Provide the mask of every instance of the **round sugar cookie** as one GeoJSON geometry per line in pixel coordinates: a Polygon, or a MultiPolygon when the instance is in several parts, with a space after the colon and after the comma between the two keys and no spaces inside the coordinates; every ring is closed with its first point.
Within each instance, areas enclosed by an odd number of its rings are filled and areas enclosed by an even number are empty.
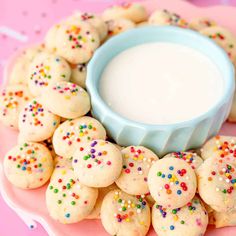
{"type": "Polygon", "coordinates": [[[66,61],[63,58],[56,55],[44,52],[39,54],[38,54],[34,59],[30,65],[28,75],[28,84],[30,91],[34,96],[38,96],[45,92],[45,89],[53,83],[57,81],[69,81],[71,73],[71,71],[70,67],[66,61]]]}
{"type": "Polygon", "coordinates": [[[236,210],[232,210],[234,211],[226,212],[221,212],[213,211],[212,215],[213,223],[217,229],[218,228],[232,226],[236,226],[236,210]]]}
{"type": "Polygon", "coordinates": [[[23,84],[27,85],[28,81],[27,82],[28,73],[27,75],[29,68],[30,64],[36,55],[40,53],[45,50],[43,43],[38,45],[35,45],[27,48],[20,52],[19,56],[14,60],[14,64],[11,69],[8,80],[9,84],[23,84]]]}
{"type": "Polygon", "coordinates": [[[212,39],[213,40],[221,47],[226,51],[233,64],[236,65],[236,38],[228,29],[218,26],[211,26],[213,27],[208,27],[201,30],[199,32],[204,35],[212,39]]]}
{"type": "Polygon", "coordinates": [[[189,164],[192,168],[194,170],[198,169],[199,167],[203,162],[202,158],[195,153],[189,152],[175,152],[168,154],[162,158],[167,158],[172,157],[177,158],[183,160],[189,164]]]}
{"type": "Polygon", "coordinates": [[[109,186],[104,188],[99,188],[98,191],[98,197],[95,205],[94,208],[88,217],[85,218],[87,219],[100,219],[101,210],[101,206],[104,198],[110,191],[117,189],[117,185],[115,184],[113,184],[109,186]]]}
{"type": "Polygon", "coordinates": [[[83,88],[87,87],[86,86],[85,83],[86,82],[87,70],[87,63],[80,63],[82,64],[72,65],[71,66],[71,78],[70,80],[71,82],[76,84],[83,88]]]}
{"type": "Polygon", "coordinates": [[[21,144],[14,147],[5,155],[4,160],[4,171],[7,178],[14,186],[24,189],[34,189],[40,187],[46,183],[49,179],[53,171],[53,160],[49,150],[42,144],[29,142],[27,143],[21,144]]]}
{"type": "Polygon", "coordinates": [[[82,220],[88,216],[93,209],[95,205],[98,194],[98,190],[94,188],[88,187],[81,184],[75,176],[73,170],[68,162],[66,163],[57,164],[57,165],[54,171],[50,182],[46,191],[46,203],[50,216],[61,223],[65,224],[69,224],[76,223],[82,220]]]}
{"type": "Polygon", "coordinates": [[[119,19],[117,19],[106,21],[106,23],[108,27],[108,38],[109,38],[116,35],[131,29],[135,28],[135,24],[131,21],[127,19],[121,18],[119,19]]]}
{"type": "Polygon", "coordinates": [[[199,194],[205,203],[209,205],[213,209],[220,212],[224,212],[228,211],[235,210],[236,206],[236,167],[229,161],[225,159],[221,159],[219,158],[215,157],[213,158],[209,158],[205,160],[203,164],[199,167],[197,171],[198,181],[198,188],[199,194]]]}
{"type": "Polygon", "coordinates": [[[181,236],[185,235],[190,236],[197,236],[204,235],[208,224],[208,216],[207,212],[204,207],[199,198],[195,197],[184,206],[180,208],[173,209],[169,208],[165,208],[157,204],[154,205],[152,209],[152,224],[157,235],[160,236],[181,236]]]}
{"type": "Polygon", "coordinates": [[[45,36],[44,40],[46,49],[50,52],[53,53],[57,51],[56,44],[57,33],[59,28],[60,28],[62,23],[58,23],[56,24],[51,27],[50,27],[45,36]]]}
{"type": "Polygon", "coordinates": [[[114,183],[119,176],[121,172],[122,166],[122,155],[120,151],[111,143],[103,140],[92,140],[94,141],[84,143],[73,155],[73,160],[72,164],[75,172],[76,177],[80,180],[81,183],[91,187],[106,187],[114,183]]]}
{"type": "Polygon", "coordinates": [[[190,20],[189,24],[189,28],[197,31],[203,30],[205,28],[215,26],[218,24],[213,20],[209,18],[205,17],[201,17],[199,18],[194,18],[190,20]]]}
{"type": "Polygon", "coordinates": [[[130,20],[135,23],[138,23],[147,20],[148,16],[148,15],[147,11],[143,5],[136,3],[125,3],[121,5],[116,5],[106,9],[103,13],[102,16],[105,21],[116,19],[123,18],[130,20]]]}
{"type": "Polygon", "coordinates": [[[54,133],[53,138],[53,143],[55,150],[57,154],[66,158],[68,158],[72,157],[72,156],[76,150],[80,148],[85,142],[89,142],[96,139],[101,139],[105,140],[106,136],[106,132],[104,128],[100,122],[93,118],[91,117],[85,116],[83,117],[77,118],[73,120],[68,120],[61,124],[59,126],[54,133]]]}
{"type": "Polygon", "coordinates": [[[18,129],[18,124],[19,114],[21,110],[26,104],[28,101],[32,99],[32,95],[30,93],[28,89],[25,85],[21,85],[19,84],[17,85],[10,85],[1,91],[0,98],[0,121],[5,125],[9,127],[11,127],[15,129],[18,129]]]}
{"type": "Polygon", "coordinates": [[[89,112],[90,108],[90,99],[88,94],[84,89],[77,85],[69,82],[61,81],[62,82],[57,82],[53,84],[45,90],[41,97],[42,99],[42,103],[44,106],[55,114],[64,118],[72,119],[75,118],[82,116],[89,112]]]}
{"type": "Polygon", "coordinates": [[[98,33],[94,27],[90,24],[86,22],[82,21],[71,21],[61,25],[57,32],[56,44],[57,52],[59,55],[63,57],[72,64],[86,63],[90,60],[93,55],[94,51],[99,47],[100,43],[100,39],[98,33]]]}
{"type": "Polygon", "coordinates": [[[169,11],[165,9],[163,10],[157,10],[152,13],[149,18],[148,22],[152,25],[171,25],[178,26],[184,28],[188,27],[188,24],[186,20],[185,20],[179,15],[175,13],[169,12],[169,11]]]}
{"type": "Polygon", "coordinates": [[[43,106],[40,99],[33,99],[25,105],[25,106],[21,111],[19,115],[19,120],[20,140],[38,142],[48,139],[48,138],[52,137],[53,134],[55,130],[60,123],[60,117],[52,113],[43,106]]]}
{"type": "Polygon", "coordinates": [[[225,136],[217,135],[206,142],[201,149],[201,155],[204,160],[211,158],[217,157],[222,158],[231,157],[232,161],[235,160],[236,162],[236,137],[229,136],[225,136]]]}
{"type": "Polygon", "coordinates": [[[118,189],[109,192],[105,197],[102,204],[101,211],[101,219],[103,226],[107,232],[111,235],[122,236],[126,235],[133,236],[145,236],[149,229],[151,221],[150,213],[150,209],[148,203],[144,200],[126,193],[118,189]]]}
{"type": "Polygon", "coordinates": [[[99,35],[101,41],[104,41],[107,36],[108,29],[107,26],[102,18],[102,17],[99,16],[93,13],[83,12],[85,13],[80,12],[76,12],[75,14],[68,18],[69,23],[71,20],[74,21],[83,21],[88,23],[92,25],[97,31],[99,35]]]}
{"type": "Polygon", "coordinates": [[[148,185],[152,196],[156,202],[164,207],[172,208],[176,208],[181,207],[188,203],[194,196],[196,192],[197,183],[196,176],[194,171],[189,164],[188,164],[183,160],[171,157],[169,158],[164,158],[155,162],[150,169],[148,176],[148,185]]]}
{"type": "Polygon", "coordinates": [[[142,146],[130,146],[125,148],[121,151],[123,159],[123,166],[121,174],[117,180],[116,181],[117,186],[123,191],[129,194],[134,195],[138,195],[145,194],[149,192],[148,184],[147,183],[147,179],[149,171],[153,163],[159,159],[152,151],[142,146]]]}

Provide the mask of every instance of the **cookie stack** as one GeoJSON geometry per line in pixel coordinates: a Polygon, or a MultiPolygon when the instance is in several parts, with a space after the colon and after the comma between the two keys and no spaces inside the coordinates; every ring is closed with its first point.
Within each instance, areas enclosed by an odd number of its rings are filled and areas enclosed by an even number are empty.
{"type": "MultiPolygon", "coordinates": [[[[235,39],[232,34],[209,19],[194,19],[189,23],[178,15],[165,10],[157,10],[149,18],[146,10],[142,5],[133,3],[115,6],[105,10],[101,16],[89,13],[78,12],[50,28],[43,43],[23,50],[16,59],[8,78],[8,85],[0,94],[0,120],[7,126],[19,130],[18,144],[4,156],[4,171],[7,178],[14,186],[27,190],[38,188],[49,182],[45,195],[48,211],[52,218],[64,224],[73,224],[85,219],[100,219],[106,231],[112,235],[146,235],[152,222],[153,227],[158,235],[203,235],[209,222],[219,227],[236,224],[234,217],[236,210],[236,162],[236,138],[218,136],[207,142],[199,152],[173,152],[161,159],[148,148],[141,146],[121,147],[108,138],[105,127],[90,114],[91,107],[90,98],[85,86],[87,65],[97,48],[112,36],[132,28],[148,25],[170,25],[197,30],[210,37],[226,50],[234,63],[235,61],[235,39]]],[[[230,120],[235,120],[233,107],[230,120]]]]}

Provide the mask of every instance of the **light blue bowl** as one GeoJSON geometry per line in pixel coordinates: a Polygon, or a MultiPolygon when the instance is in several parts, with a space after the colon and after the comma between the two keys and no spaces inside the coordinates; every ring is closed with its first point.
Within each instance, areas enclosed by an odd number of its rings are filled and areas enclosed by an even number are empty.
{"type": "MultiPolygon", "coordinates": [[[[114,139],[118,144],[123,146],[134,145],[143,145],[153,150],[160,156],[173,151],[181,151],[199,147],[209,138],[218,133],[223,123],[226,119],[229,113],[232,101],[235,86],[234,79],[234,68],[226,53],[211,40],[193,31],[170,26],[164,27],[151,26],[149,27],[144,27],[128,31],[117,36],[109,40],[97,50],[88,66],[88,71],[86,85],[91,97],[92,108],[92,112],[95,117],[102,122],[108,132],[108,135],[114,139]],[[110,107],[104,102],[99,93],[99,85],[100,77],[104,69],[111,59],[123,51],[131,47],[148,42],[169,42],[186,45],[199,51],[206,55],[215,63],[222,73],[225,83],[224,92],[218,103],[206,113],[191,120],[174,124],[166,125],[152,125],[140,123],[127,119],[112,111],[110,107]]],[[[201,96],[201,90],[198,95],[201,96]]]]}

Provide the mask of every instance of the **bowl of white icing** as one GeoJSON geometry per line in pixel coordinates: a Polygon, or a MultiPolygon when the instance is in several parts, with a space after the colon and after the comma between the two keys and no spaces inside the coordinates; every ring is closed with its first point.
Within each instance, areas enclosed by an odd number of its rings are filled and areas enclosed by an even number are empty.
{"type": "Polygon", "coordinates": [[[102,47],[97,50],[89,64],[86,85],[91,97],[93,115],[102,122],[108,131],[109,136],[122,146],[135,145],[142,145],[151,149],[161,156],[169,152],[186,150],[199,147],[209,138],[217,133],[226,119],[230,109],[235,87],[233,66],[226,53],[211,40],[193,31],[170,26],[164,27],[151,26],[136,29],[123,33],[107,41],[102,47]]]}

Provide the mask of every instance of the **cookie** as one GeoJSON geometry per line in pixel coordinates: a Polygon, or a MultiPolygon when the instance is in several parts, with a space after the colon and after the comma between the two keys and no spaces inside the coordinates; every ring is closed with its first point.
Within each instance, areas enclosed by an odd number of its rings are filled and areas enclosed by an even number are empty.
{"type": "Polygon", "coordinates": [[[215,41],[218,45],[224,49],[235,66],[236,64],[236,38],[228,29],[218,26],[211,26],[213,27],[208,27],[201,30],[199,32],[204,35],[215,41]]]}
{"type": "Polygon", "coordinates": [[[59,28],[61,27],[62,22],[60,23],[58,23],[54,25],[50,28],[49,29],[46,34],[44,39],[45,45],[45,47],[49,52],[54,53],[57,51],[56,44],[57,33],[59,28]]]}
{"type": "Polygon", "coordinates": [[[81,21],[86,22],[92,25],[97,31],[99,35],[101,42],[104,41],[107,36],[108,30],[107,26],[102,18],[102,17],[99,16],[93,13],[84,12],[86,13],[79,12],[76,12],[75,14],[68,18],[69,23],[72,19],[72,21],[76,21],[80,22],[81,21]]]}
{"type": "Polygon", "coordinates": [[[197,171],[198,181],[198,188],[199,194],[206,204],[216,211],[223,212],[227,212],[236,209],[236,189],[235,191],[236,183],[236,170],[234,165],[229,161],[225,159],[220,159],[216,157],[214,158],[209,158],[205,160],[203,164],[199,167],[197,171]]]}
{"type": "Polygon", "coordinates": [[[120,175],[122,167],[122,156],[120,151],[112,144],[106,141],[102,140],[96,140],[84,143],[73,155],[73,160],[72,164],[75,172],[76,177],[79,178],[80,182],[85,185],[92,187],[106,187],[114,183],[120,175]]]}
{"type": "Polygon", "coordinates": [[[147,20],[148,16],[147,9],[146,11],[145,7],[140,4],[136,3],[125,3],[121,5],[116,5],[106,9],[103,13],[102,16],[105,21],[112,20],[116,19],[123,18],[130,20],[135,23],[139,23],[143,21],[147,20]]]}
{"type": "Polygon", "coordinates": [[[123,159],[123,166],[121,174],[117,180],[116,181],[117,186],[123,191],[129,194],[134,195],[138,195],[145,194],[149,192],[148,184],[147,183],[147,179],[149,171],[153,163],[159,159],[152,151],[142,146],[130,146],[125,148],[121,151],[123,159]]]}
{"type": "Polygon", "coordinates": [[[121,236],[126,235],[133,236],[137,235],[142,236],[146,235],[149,229],[151,221],[150,213],[150,209],[147,202],[142,199],[128,194],[121,191],[117,189],[110,192],[106,195],[103,201],[101,209],[101,219],[103,226],[107,232],[111,235],[121,236]]]}
{"type": "Polygon", "coordinates": [[[51,178],[51,180],[46,191],[46,203],[50,216],[61,223],[65,224],[69,224],[76,223],[82,220],[88,216],[93,209],[98,195],[98,189],[88,187],[81,184],[75,176],[72,168],[69,163],[64,164],[58,164],[55,169],[51,178]]]}
{"type": "Polygon", "coordinates": [[[62,56],[64,58],[72,64],[86,63],[90,60],[93,55],[94,51],[97,49],[100,44],[100,39],[98,34],[95,28],[90,25],[89,23],[82,21],[81,22],[77,21],[73,22],[71,21],[61,25],[57,32],[56,45],[58,55],[62,56]]]}
{"type": "Polygon", "coordinates": [[[180,159],[186,161],[192,168],[194,170],[198,169],[199,167],[203,162],[202,158],[195,153],[189,152],[175,152],[168,154],[162,158],[167,158],[172,157],[180,159]]]}
{"type": "Polygon", "coordinates": [[[212,216],[213,220],[213,224],[214,224],[216,228],[226,227],[231,226],[235,226],[236,224],[236,210],[232,210],[234,211],[226,212],[221,212],[213,211],[212,216]]]}
{"type": "Polygon", "coordinates": [[[96,139],[101,139],[105,140],[106,136],[106,132],[104,128],[100,122],[93,118],[91,117],[86,116],[78,118],[77,118],[73,120],[68,120],[59,125],[59,126],[54,133],[53,138],[53,143],[55,150],[56,153],[61,156],[68,158],[72,157],[72,156],[76,150],[83,146],[84,142],[89,142],[96,139]]]}
{"type": "Polygon", "coordinates": [[[215,26],[218,24],[213,20],[209,18],[205,17],[201,17],[199,18],[194,18],[189,21],[189,28],[197,31],[203,30],[205,28],[215,26]]]}
{"type": "Polygon", "coordinates": [[[42,103],[44,106],[55,114],[64,118],[71,119],[82,116],[89,112],[90,108],[90,99],[88,94],[84,89],[77,85],[69,82],[61,81],[53,84],[51,85],[53,86],[48,87],[42,95],[42,103]]]}
{"type": "Polygon", "coordinates": [[[29,142],[27,143],[21,144],[14,147],[5,155],[4,160],[4,171],[7,178],[13,185],[19,188],[26,189],[34,189],[43,186],[50,178],[53,171],[53,160],[49,150],[43,145],[38,143],[33,143],[29,142]]]}
{"type": "Polygon", "coordinates": [[[35,56],[45,50],[43,43],[38,45],[35,45],[27,48],[21,52],[19,54],[15,60],[14,59],[14,64],[11,69],[10,72],[8,79],[8,83],[11,84],[23,84],[27,85],[28,81],[27,80],[28,75],[27,73],[29,69],[30,64],[33,60],[35,56]]]}
{"type": "Polygon", "coordinates": [[[201,157],[205,160],[209,158],[211,158],[218,157],[224,159],[222,158],[231,157],[233,161],[235,159],[236,162],[236,137],[226,136],[217,135],[206,142],[201,149],[201,157]]]}
{"type": "Polygon", "coordinates": [[[135,24],[131,21],[127,19],[121,18],[119,19],[117,19],[106,21],[106,23],[108,26],[108,38],[109,38],[116,35],[131,29],[135,28],[135,24]]]}
{"type": "Polygon", "coordinates": [[[60,123],[60,117],[52,113],[43,106],[40,100],[41,99],[33,99],[25,105],[25,106],[22,110],[19,115],[19,124],[18,122],[20,132],[21,140],[28,141],[39,142],[47,139],[51,137],[53,134],[55,130],[60,123]]]}
{"type": "Polygon", "coordinates": [[[45,89],[53,83],[57,81],[69,81],[71,73],[71,71],[70,67],[66,61],[63,58],[53,54],[43,52],[43,53],[38,54],[34,59],[30,65],[28,75],[28,84],[30,91],[34,96],[38,96],[45,92],[45,89]]]}
{"type": "Polygon", "coordinates": [[[184,206],[180,208],[172,209],[163,207],[157,204],[154,205],[152,209],[152,224],[157,235],[160,236],[180,236],[184,235],[191,236],[195,236],[204,235],[208,224],[208,215],[204,207],[199,198],[195,197],[184,206]]]}
{"type": "Polygon", "coordinates": [[[18,129],[18,124],[19,114],[21,110],[26,104],[28,101],[32,99],[32,95],[30,93],[28,89],[25,85],[21,85],[19,84],[17,85],[10,85],[1,91],[0,98],[0,121],[5,125],[9,127],[11,127],[15,129],[18,129]]]}
{"type": "Polygon", "coordinates": [[[71,78],[70,80],[71,82],[76,84],[83,88],[87,87],[86,86],[85,83],[86,82],[87,70],[87,63],[80,63],[82,64],[72,65],[71,66],[71,78]]]}
{"type": "Polygon", "coordinates": [[[169,11],[165,9],[163,10],[157,10],[152,13],[149,18],[148,22],[152,25],[159,25],[163,26],[168,25],[178,26],[183,28],[187,28],[188,26],[188,22],[179,15],[175,13],[169,12],[169,11]]]}
{"type": "Polygon", "coordinates": [[[116,184],[113,184],[109,186],[104,188],[99,188],[98,191],[98,197],[95,205],[94,208],[88,217],[85,218],[87,219],[100,219],[101,210],[101,206],[104,198],[109,192],[115,189],[117,189],[117,188],[116,184]]]}
{"type": "Polygon", "coordinates": [[[150,169],[148,176],[148,185],[152,196],[156,202],[164,207],[172,208],[178,208],[183,206],[187,204],[194,196],[196,192],[197,183],[196,176],[194,171],[189,164],[188,164],[183,160],[171,157],[169,158],[164,158],[155,162],[150,169]]]}

